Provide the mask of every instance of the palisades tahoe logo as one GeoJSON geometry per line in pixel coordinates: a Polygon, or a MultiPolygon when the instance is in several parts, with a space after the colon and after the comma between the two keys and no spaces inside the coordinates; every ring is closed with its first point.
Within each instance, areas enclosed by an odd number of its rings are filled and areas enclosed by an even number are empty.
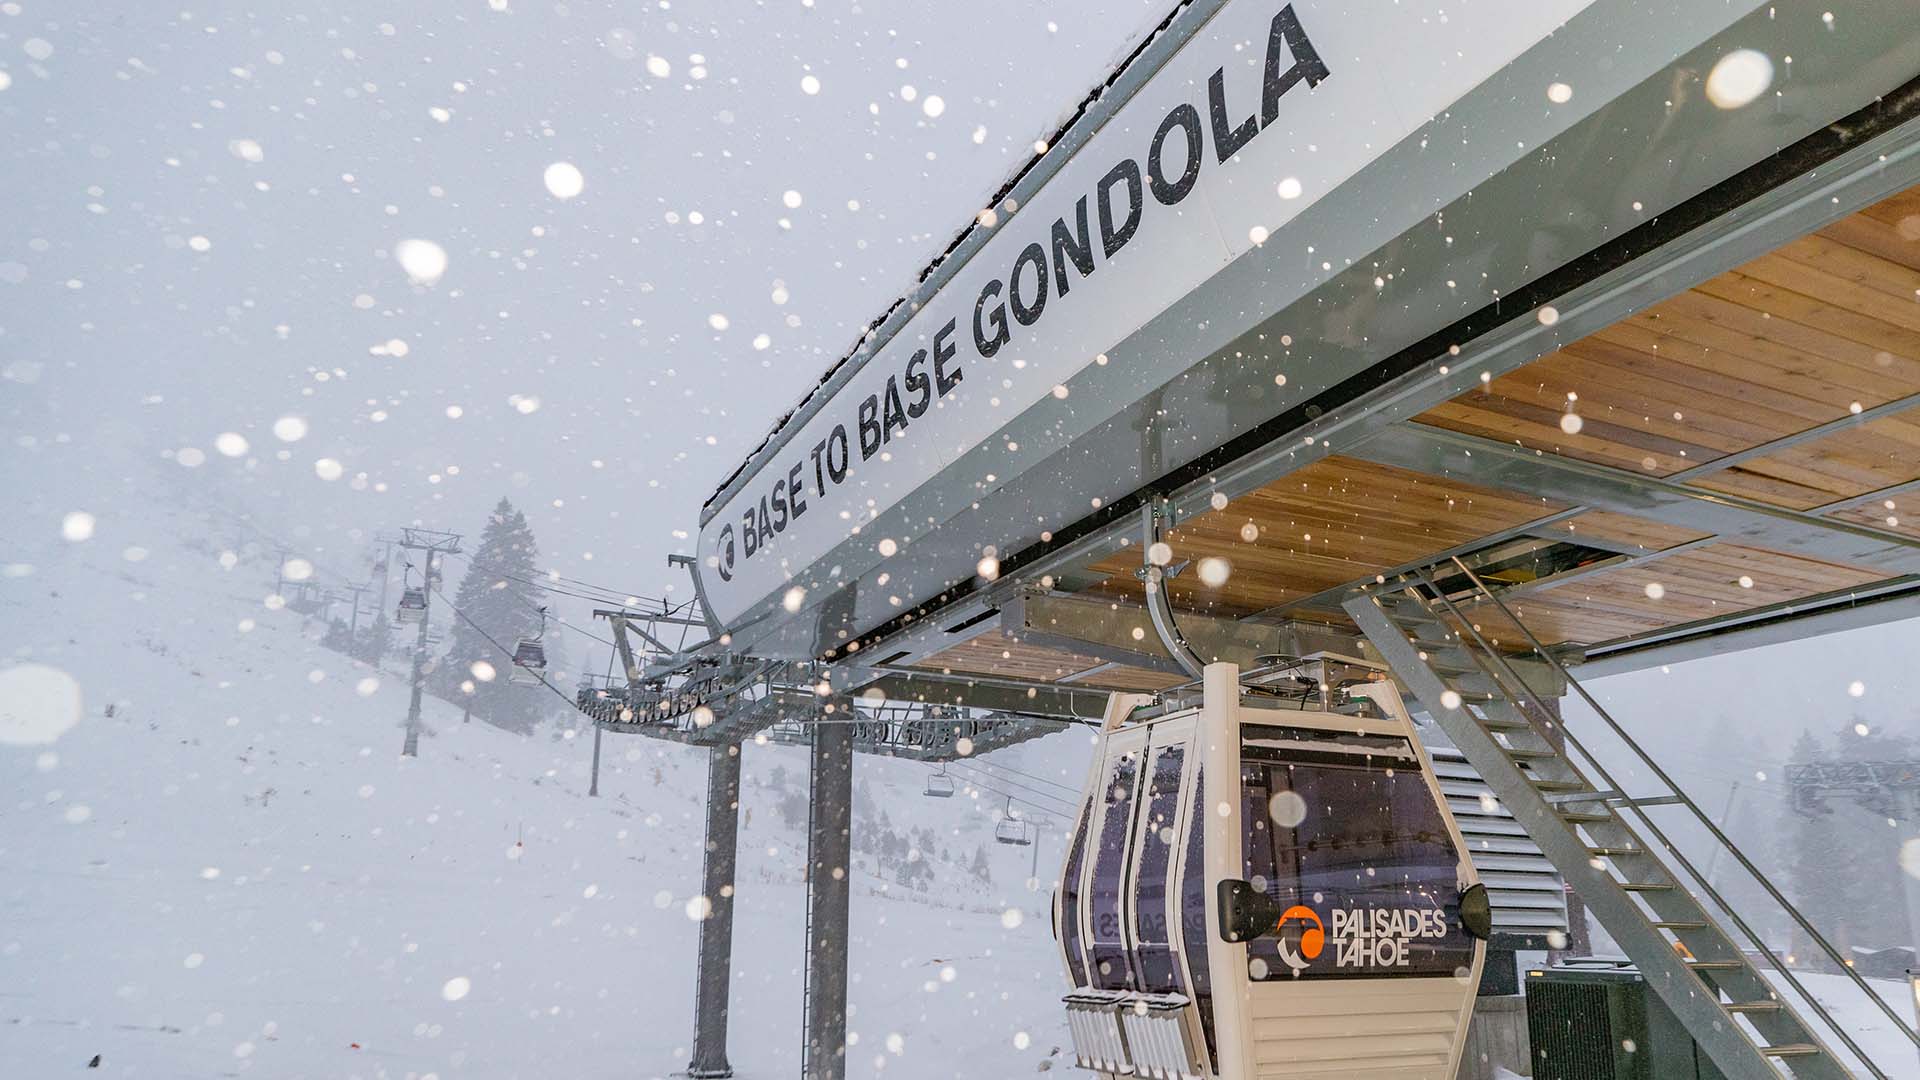
{"type": "MultiPolygon", "coordinates": [[[[771,483],[718,532],[710,562],[722,580],[732,582],[738,563],[764,551],[864,463],[876,456],[966,381],[970,360],[991,358],[1012,341],[1016,327],[1033,327],[1060,305],[1089,302],[1069,293],[1123,250],[1140,230],[1144,215],[1168,214],[1194,192],[1204,166],[1221,167],[1279,119],[1281,98],[1302,82],[1313,88],[1330,75],[1290,4],[1279,9],[1270,23],[1258,105],[1238,117],[1229,112],[1225,65],[1218,67],[1192,100],[1176,104],[1143,139],[1140,156],[1121,158],[1075,202],[1071,213],[1050,221],[1015,218],[1005,227],[1033,232],[1003,275],[989,279],[971,300],[941,294],[931,303],[961,308],[934,329],[928,347],[895,351],[891,361],[901,366],[861,400],[833,403],[844,414],[810,446],[796,441],[791,458],[763,470],[771,483]]],[[[1210,217],[1188,215],[1193,228],[1213,228],[1210,217]]]]}
{"type": "Polygon", "coordinates": [[[1362,969],[1404,967],[1410,964],[1411,947],[1416,941],[1445,939],[1449,931],[1444,911],[1439,908],[1337,908],[1324,923],[1318,914],[1301,904],[1287,908],[1277,926],[1281,933],[1278,950],[1282,961],[1295,972],[1305,971],[1331,945],[1335,967],[1362,969]],[[1297,947],[1285,932],[1291,923],[1301,927],[1297,947]]]}

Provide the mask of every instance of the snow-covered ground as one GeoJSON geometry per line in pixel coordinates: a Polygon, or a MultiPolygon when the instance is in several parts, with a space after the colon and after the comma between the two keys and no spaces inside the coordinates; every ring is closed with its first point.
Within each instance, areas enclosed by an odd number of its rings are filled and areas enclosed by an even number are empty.
{"type": "MultiPolygon", "coordinates": [[[[687,902],[698,893],[704,754],[651,740],[609,739],[599,799],[585,797],[590,739],[509,736],[430,698],[420,758],[398,758],[406,683],[320,647],[295,613],[264,607],[274,564],[262,556],[222,569],[218,528],[183,509],[160,506],[121,518],[102,514],[92,539],[74,544],[41,527],[0,554],[0,670],[33,662],[70,674],[84,693],[79,722],[52,743],[0,747],[0,1076],[64,1076],[99,1056],[101,1075],[140,1077],[656,1077],[683,1067],[689,1048],[696,930],[687,902]]],[[[856,771],[899,828],[930,828],[968,857],[985,842],[993,885],[944,863],[931,893],[910,893],[868,869],[854,874],[851,1075],[1017,1076],[1056,1066],[1065,1037],[1043,891],[1028,887],[1030,851],[991,844],[991,815],[980,801],[920,799],[923,767],[860,757],[856,771]]],[[[768,778],[776,764],[804,785],[802,750],[748,746],[736,929],[732,1059],[742,1077],[797,1073],[804,902],[802,835],[782,821],[768,778]]],[[[1084,761],[1084,743],[1059,735],[1021,760],[1084,761]]],[[[1051,879],[1058,839],[1043,834],[1041,876],[1051,879]]]]}
{"type": "MultiPolygon", "coordinates": [[[[1833,1015],[1872,1060],[1891,1078],[1920,1078],[1920,1048],[1894,1028],[1892,1022],[1858,991],[1850,979],[1838,974],[1799,973],[1798,979],[1833,1015]]],[[[1867,979],[1868,984],[1898,1017],[1907,1018],[1914,1015],[1914,1002],[1907,984],[1896,979],[1867,979]]],[[[1826,1040],[1859,1076],[1871,1075],[1860,1066],[1858,1058],[1833,1039],[1826,1040]]],[[[1774,978],[1783,998],[1793,1003],[1804,1000],[1779,978],[1774,978]]]]}

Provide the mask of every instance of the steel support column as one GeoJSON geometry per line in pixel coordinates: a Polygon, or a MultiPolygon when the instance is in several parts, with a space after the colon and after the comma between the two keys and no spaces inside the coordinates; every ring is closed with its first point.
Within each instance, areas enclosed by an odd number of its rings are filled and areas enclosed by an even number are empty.
{"type": "Polygon", "coordinates": [[[811,762],[806,976],[803,1080],[844,1080],[848,965],[849,888],[853,727],[842,723],[820,723],[813,726],[811,762]]]}
{"type": "Polygon", "coordinates": [[[693,1078],[725,1078],[734,1075],[725,1053],[730,992],[731,952],[737,854],[737,835],[742,748],[736,744],[710,747],[703,869],[703,893],[710,908],[701,925],[697,966],[695,1033],[693,1052],[687,1075],[693,1078]]]}

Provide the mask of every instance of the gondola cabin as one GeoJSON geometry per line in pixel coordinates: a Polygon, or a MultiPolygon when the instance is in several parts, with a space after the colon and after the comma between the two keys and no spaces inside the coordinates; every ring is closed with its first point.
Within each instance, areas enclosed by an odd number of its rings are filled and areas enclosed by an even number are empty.
{"type": "Polygon", "coordinates": [[[1378,1078],[1382,1080],[1451,1080],[1458,1066],[1491,928],[1486,896],[1397,689],[1376,664],[1321,654],[1253,671],[1244,683],[1233,665],[1209,665],[1198,695],[1113,696],[1055,899],[1056,934],[1071,990],[1065,997],[1077,1064],[1102,1075],[1199,1080],[1378,1078]]]}
{"type": "Polygon", "coordinates": [[[403,623],[419,623],[424,621],[426,615],[427,603],[425,588],[406,587],[398,604],[396,615],[397,621],[403,623]]]}
{"type": "Polygon", "coordinates": [[[508,680],[511,685],[538,686],[544,682],[546,663],[543,643],[538,639],[522,639],[517,643],[508,675],[508,680]]]}

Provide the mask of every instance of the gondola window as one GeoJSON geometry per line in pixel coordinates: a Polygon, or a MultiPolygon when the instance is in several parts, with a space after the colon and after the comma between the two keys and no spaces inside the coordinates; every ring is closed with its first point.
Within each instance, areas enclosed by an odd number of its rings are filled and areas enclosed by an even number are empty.
{"type": "Polygon", "coordinates": [[[1181,773],[1185,755],[1184,746],[1172,745],[1159,748],[1153,761],[1145,810],[1146,819],[1140,844],[1138,886],[1135,905],[1141,984],[1139,989],[1152,993],[1165,993],[1180,990],[1167,919],[1168,872],[1174,837],[1174,817],[1179,802],[1181,773]]]}
{"type": "Polygon", "coordinates": [[[1092,978],[1100,989],[1125,990],[1136,989],[1129,954],[1122,937],[1122,892],[1126,875],[1127,838],[1131,825],[1139,771],[1139,755],[1130,752],[1115,760],[1105,780],[1100,824],[1089,896],[1092,978]]]}
{"type": "Polygon", "coordinates": [[[1218,1059],[1214,1026],[1212,984],[1207,950],[1206,909],[1208,887],[1204,871],[1205,769],[1196,761],[1193,799],[1181,883],[1182,940],[1192,982],[1191,994],[1198,1009],[1210,1059],[1218,1059]]]}
{"type": "Polygon", "coordinates": [[[1284,913],[1274,934],[1249,943],[1249,971],[1257,981],[1321,977],[1450,975],[1472,964],[1474,944],[1459,924],[1459,857],[1409,744],[1399,737],[1331,734],[1286,728],[1248,729],[1242,765],[1245,872],[1248,880],[1277,901],[1284,913]]]}
{"type": "Polygon", "coordinates": [[[1062,898],[1060,909],[1061,928],[1060,932],[1070,973],[1076,987],[1087,985],[1087,970],[1082,956],[1083,938],[1083,926],[1079,908],[1081,870],[1093,812],[1085,812],[1077,824],[1061,886],[1062,898]]]}

